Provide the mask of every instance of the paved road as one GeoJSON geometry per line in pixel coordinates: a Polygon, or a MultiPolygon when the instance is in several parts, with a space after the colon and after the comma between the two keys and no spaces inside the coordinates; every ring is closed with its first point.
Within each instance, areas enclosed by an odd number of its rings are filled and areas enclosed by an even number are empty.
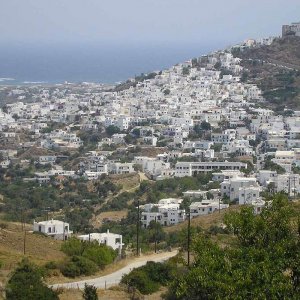
{"type": "Polygon", "coordinates": [[[113,286],[119,284],[121,279],[124,274],[128,274],[132,269],[137,268],[144,265],[149,261],[161,262],[166,260],[174,256],[179,252],[174,251],[170,252],[159,253],[149,256],[143,256],[138,258],[133,262],[129,264],[125,267],[113,273],[97,278],[80,281],[68,283],[57,284],[51,285],[53,289],[61,287],[69,289],[84,289],[85,282],[90,285],[93,285],[98,288],[103,288],[113,286]]]}

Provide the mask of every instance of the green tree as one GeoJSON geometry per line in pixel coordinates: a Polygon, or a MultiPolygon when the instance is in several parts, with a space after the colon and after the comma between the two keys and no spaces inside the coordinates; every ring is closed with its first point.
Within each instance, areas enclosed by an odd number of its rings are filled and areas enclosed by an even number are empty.
{"type": "Polygon", "coordinates": [[[92,285],[89,285],[85,283],[85,285],[83,295],[83,299],[86,300],[98,300],[97,289],[97,288],[92,285]]]}
{"type": "Polygon", "coordinates": [[[206,130],[211,130],[211,126],[209,122],[203,121],[201,124],[201,129],[206,130]]]}
{"type": "Polygon", "coordinates": [[[113,125],[111,125],[106,128],[106,132],[109,136],[113,136],[112,135],[120,132],[120,130],[117,126],[113,125]]]}
{"type": "Polygon", "coordinates": [[[207,236],[201,235],[194,241],[193,246],[195,259],[192,267],[176,278],[171,285],[167,298],[172,299],[278,299],[300,299],[300,230],[295,221],[299,215],[288,202],[287,197],[283,194],[276,194],[268,208],[264,209],[260,215],[254,215],[252,207],[243,207],[240,212],[228,213],[224,220],[228,230],[234,234],[237,239],[233,245],[225,248],[210,240],[207,236]]]}
{"type": "Polygon", "coordinates": [[[6,287],[6,299],[9,300],[59,300],[58,296],[56,292],[46,286],[42,280],[42,274],[40,269],[26,259],[22,260],[22,261],[14,272],[11,278],[10,278],[6,287]]]}

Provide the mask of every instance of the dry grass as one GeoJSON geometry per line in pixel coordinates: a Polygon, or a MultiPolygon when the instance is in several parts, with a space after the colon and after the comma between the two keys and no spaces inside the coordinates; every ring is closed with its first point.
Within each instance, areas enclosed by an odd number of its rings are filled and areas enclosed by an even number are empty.
{"type": "MultiPolygon", "coordinates": [[[[125,290],[119,287],[114,287],[106,290],[102,289],[98,289],[97,292],[99,299],[104,300],[127,300],[131,299],[131,295],[125,290]]],[[[81,300],[82,298],[82,291],[73,289],[65,289],[59,296],[59,300],[81,300]]],[[[150,295],[141,296],[140,300],[141,299],[148,300],[157,300],[162,299],[162,294],[166,292],[167,288],[166,287],[162,287],[159,291],[150,295]]]]}
{"type": "Polygon", "coordinates": [[[132,174],[114,175],[110,175],[109,177],[112,182],[117,185],[122,185],[122,189],[121,192],[127,191],[139,186],[139,182],[140,178],[138,174],[136,173],[130,173],[132,174]]]}
{"type": "Polygon", "coordinates": [[[163,147],[142,147],[140,152],[136,154],[139,156],[141,156],[156,157],[158,154],[162,154],[168,150],[167,148],[163,147]]]}
{"type": "MultiPolygon", "coordinates": [[[[130,299],[130,298],[129,294],[124,291],[120,290],[121,291],[115,290],[108,290],[98,289],[97,292],[99,299],[104,300],[125,300],[130,299]]],[[[73,289],[69,289],[65,290],[59,295],[59,299],[62,300],[82,300],[82,291],[73,289]]]]}
{"type": "MultiPolygon", "coordinates": [[[[0,221],[2,224],[6,224],[7,228],[0,229],[0,260],[3,265],[0,271],[0,283],[4,284],[10,274],[15,268],[18,263],[25,257],[29,258],[30,260],[39,265],[43,265],[50,261],[54,261],[56,262],[65,260],[65,255],[60,251],[61,243],[62,242],[53,240],[47,237],[29,232],[26,232],[26,241],[25,245],[26,253],[24,256],[24,237],[25,233],[22,229],[21,224],[17,223],[9,223],[0,221]]],[[[31,230],[31,226],[27,225],[25,230],[31,230]]]]}
{"type": "Polygon", "coordinates": [[[111,211],[103,212],[96,216],[94,216],[92,221],[91,222],[92,225],[97,228],[102,225],[103,221],[104,220],[115,221],[119,221],[127,216],[128,211],[129,210],[125,209],[121,211],[111,211]]]}

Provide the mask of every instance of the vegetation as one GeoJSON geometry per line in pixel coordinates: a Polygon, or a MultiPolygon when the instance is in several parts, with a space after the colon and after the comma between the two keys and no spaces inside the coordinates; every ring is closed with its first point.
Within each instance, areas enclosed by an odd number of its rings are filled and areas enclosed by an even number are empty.
{"type": "Polygon", "coordinates": [[[264,165],[264,169],[267,170],[275,171],[279,174],[284,174],[286,172],[284,168],[279,165],[275,163],[271,160],[273,158],[271,157],[269,155],[265,161],[264,165]]]}
{"type": "MultiPolygon", "coordinates": [[[[4,201],[5,205],[0,207],[0,211],[4,212],[7,219],[13,221],[22,221],[29,222],[40,217],[46,218],[46,207],[48,212],[54,212],[63,209],[65,216],[65,221],[71,223],[72,227],[75,232],[84,230],[88,223],[92,215],[93,209],[93,205],[103,203],[105,198],[110,194],[114,194],[118,192],[121,187],[106,179],[94,182],[89,189],[86,181],[80,180],[65,180],[63,186],[54,184],[55,182],[45,185],[40,185],[34,182],[24,182],[21,180],[17,179],[10,181],[0,181],[0,194],[4,196],[4,201]]],[[[57,216],[61,219],[62,217],[57,216]]]]}
{"type": "Polygon", "coordinates": [[[48,300],[54,300],[58,299],[58,294],[46,286],[42,280],[43,271],[33,264],[28,261],[29,260],[24,259],[19,265],[11,277],[6,287],[6,300],[42,300],[40,299],[48,300]]]}
{"type": "Polygon", "coordinates": [[[98,300],[97,290],[93,285],[89,285],[85,284],[84,292],[83,295],[83,299],[86,300],[98,300]]]}
{"type": "Polygon", "coordinates": [[[95,241],[91,242],[87,241],[81,241],[75,238],[72,238],[63,243],[61,250],[71,258],[62,264],[61,269],[62,274],[68,277],[75,277],[81,275],[90,275],[95,273],[99,268],[103,269],[107,265],[113,262],[117,255],[115,251],[111,248],[105,245],[100,245],[95,241]]]}
{"type": "Polygon", "coordinates": [[[159,290],[159,288],[161,285],[165,286],[174,276],[173,272],[175,267],[170,263],[156,263],[150,261],[144,266],[135,269],[128,274],[123,276],[121,282],[129,287],[137,288],[142,294],[151,294],[159,290]]]}
{"type": "Polygon", "coordinates": [[[300,267],[299,263],[300,243],[300,225],[298,212],[298,225],[296,213],[289,204],[287,198],[283,194],[279,194],[274,197],[272,204],[259,215],[255,215],[251,207],[243,207],[240,212],[234,212],[226,215],[225,220],[227,227],[236,237],[236,242],[234,246],[224,248],[204,235],[200,235],[194,240],[193,247],[194,262],[191,268],[187,269],[172,282],[166,299],[300,299],[300,267]]]}
{"type": "Polygon", "coordinates": [[[281,113],[285,108],[294,109],[299,109],[300,105],[300,59],[299,55],[300,51],[300,37],[290,36],[288,37],[278,38],[270,45],[246,49],[243,51],[233,50],[233,55],[242,59],[242,64],[248,71],[242,75],[242,82],[248,81],[256,84],[263,90],[263,95],[268,102],[269,107],[281,113]]]}

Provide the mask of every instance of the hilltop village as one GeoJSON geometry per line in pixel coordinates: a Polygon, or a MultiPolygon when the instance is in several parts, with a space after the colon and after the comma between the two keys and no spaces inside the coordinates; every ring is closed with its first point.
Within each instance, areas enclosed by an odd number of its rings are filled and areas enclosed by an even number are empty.
{"type": "MultiPolygon", "coordinates": [[[[142,226],[147,228],[153,220],[164,226],[174,225],[187,219],[187,209],[193,218],[227,208],[232,204],[251,205],[258,214],[266,203],[264,194],[284,191],[293,200],[300,192],[300,111],[292,111],[288,107],[279,113],[267,108],[263,94],[259,87],[248,82],[240,60],[233,53],[272,44],[275,37],[257,40],[249,40],[239,45],[178,64],[166,70],[141,75],[122,83],[111,86],[93,83],[22,86],[0,86],[1,103],[5,103],[0,111],[0,166],[3,185],[16,181],[47,188],[50,184],[60,190],[67,181],[86,183],[106,180],[112,175],[121,177],[141,173],[145,180],[156,182],[179,178],[209,175],[209,182],[204,188],[183,190],[180,197],[171,196],[143,203],[141,217],[142,226]],[[182,206],[188,198],[188,207],[182,206]]],[[[65,239],[69,234],[69,224],[58,220],[57,227],[67,225],[68,229],[65,235],[63,227],[57,234],[58,238],[65,239]]],[[[53,236],[51,228],[40,229],[46,224],[41,222],[40,226],[35,223],[34,229],[53,236]]],[[[4,208],[7,203],[6,194],[3,193],[4,208]]],[[[257,61],[253,63],[273,64],[269,62],[257,61]]],[[[45,221],[40,213],[40,221],[45,221]]]]}

